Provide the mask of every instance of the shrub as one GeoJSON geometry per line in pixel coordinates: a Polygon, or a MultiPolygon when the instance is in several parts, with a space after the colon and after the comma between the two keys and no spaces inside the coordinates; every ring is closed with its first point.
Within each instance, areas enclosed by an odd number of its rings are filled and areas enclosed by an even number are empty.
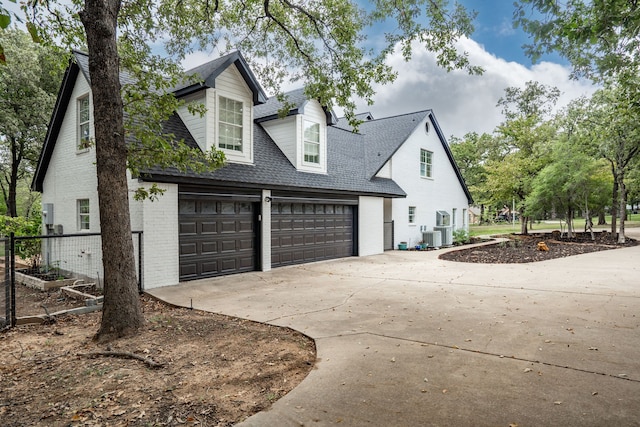
{"type": "Polygon", "coordinates": [[[468,231],[464,229],[456,229],[453,233],[453,238],[454,244],[459,245],[466,244],[470,242],[468,231]]]}
{"type": "MultiPolygon", "coordinates": [[[[2,216],[0,219],[0,234],[7,237],[11,232],[16,236],[36,236],[41,234],[41,218],[30,218],[2,216]]],[[[31,240],[25,240],[17,242],[15,246],[15,254],[29,263],[32,268],[38,268],[41,256],[41,243],[40,239],[33,239],[31,240]]]]}

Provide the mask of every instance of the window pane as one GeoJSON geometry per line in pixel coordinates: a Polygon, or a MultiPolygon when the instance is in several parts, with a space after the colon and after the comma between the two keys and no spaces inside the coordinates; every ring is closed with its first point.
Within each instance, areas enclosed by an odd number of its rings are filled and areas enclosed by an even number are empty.
{"type": "Polygon", "coordinates": [[[432,163],[432,152],[426,150],[420,149],[420,177],[431,177],[432,163]]]}
{"type": "Polygon", "coordinates": [[[242,151],[243,125],[243,102],[234,100],[223,97],[219,97],[219,148],[237,151],[242,151]]]}
{"type": "Polygon", "coordinates": [[[304,137],[305,141],[307,141],[319,143],[320,138],[319,137],[320,131],[319,124],[308,121],[305,121],[304,137]]]}
{"type": "Polygon", "coordinates": [[[88,199],[79,199],[77,202],[78,222],[78,226],[79,230],[90,230],[90,205],[88,199]]]}
{"type": "Polygon", "coordinates": [[[408,222],[410,223],[414,223],[415,219],[415,210],[416,208],[412,206],[411,205],[408,209],[408,222]]]}

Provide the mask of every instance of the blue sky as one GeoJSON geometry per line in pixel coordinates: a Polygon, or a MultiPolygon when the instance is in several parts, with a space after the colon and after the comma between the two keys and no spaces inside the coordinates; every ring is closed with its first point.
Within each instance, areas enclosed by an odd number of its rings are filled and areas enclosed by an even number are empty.
{"type": "MultiPolygon", "coordinates": [[[[562,95],[557,106],[558,110],[575,98],[593,93],[595,88],[589,81],[575,81],[570,78],[570,67],[567,61],[556,54],[544,55],[534,65],[521,46],[530,42],[529,36],[519,28],[513,28],[513,0],[457,0],[468,9],[478,12],[474,25],[475,31],[469,39],[462,39],[458,44],[459,50],[467,52],[472,64],[481,66],[486,70],[482,76],[470,76],[461,71],[446,72],[436,66],[433,54],[416,45],[411,62],[405,64],[398,53],[387,61],[398,71],[398,79],[391,85],[376,88],[375,104],[370,107],[360,103],[362,110],[372,112],[378,118],[432,108],[445,134],[461,137],[468,132],[490,133],[504,120],[496,103],[507,87],[523,87],[527,81],[535,81],[560,88],[562,95]]],[[[375,38],[387,28],[385,24],[371,32],[375,38]]]]}
{"type": "MultiPolygon", "coordinates": [[[[458,1],[470,10],[474,10],[478,13],[475,23],[475,31],[472,37],[475,41],[484,46],[486,50],[508,61],[512,61],[531,66],[531,59],[526,56],[522,48],[524,44],[530,43],[530,38],[522,29],[513,27],[513,13],[514,9],[513,2],[509,0],[460,0],[458,1]]],[[[556,54],[544,55],[542,59],[562,64],[568,64],[565,59],[556,54]]]]}

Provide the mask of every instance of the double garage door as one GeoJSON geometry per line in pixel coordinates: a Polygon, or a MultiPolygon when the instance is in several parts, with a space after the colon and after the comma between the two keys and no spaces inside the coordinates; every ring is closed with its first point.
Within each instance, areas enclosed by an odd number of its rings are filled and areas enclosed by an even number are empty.
{"type": "Polygon", "coordinates": [[[345,257],[354,255],[354,206],[326,203],[273,203],[271,213],[271,237],[272,267],[345,257]]]}
{"type": "MultiPolygon", "coordinates": [[[[259,197],[249,197],[245,200],[187,193],[179,195],[179,260],[181,281],[252,271],[260,269],[260,204],[259,197]]],[[[278,202],[274,200],[271,204],[271,237],[272,267],[350,256],[354,254],[354,206],[331,203],[300,203],[278,202]]]]}

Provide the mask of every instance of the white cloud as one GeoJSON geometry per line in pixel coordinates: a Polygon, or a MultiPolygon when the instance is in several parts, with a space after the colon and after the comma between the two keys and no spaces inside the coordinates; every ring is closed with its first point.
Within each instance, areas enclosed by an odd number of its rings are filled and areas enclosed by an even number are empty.
{"type": "Polygon", "coordinates": [[[460,69],[449,73],[437,66],[433,54],[416,47],[413,57],[409,63],[405,63],[400,54],[390,57],[389,62],[398,72],[398,78],[393,84],[377,87],[373,106],[367,106],[363,102],[358,104],[361,111],[371,111],[378,118],[427,109],[433,109],[446,136],[454,135],[460,137],[470,131],[491,133],[503,119],[499,108],[495,106],[498,100],[504,93],[504,89],[511,86],[523,87],[527,81],[537,81],[544,84],[558,87],[563,92],[558,104],[558,108],[564,106],[571,100],[583,95],[590,95],[596,89],[590,82],[570,80],[570,71],[567,67],[553,63],[545,62],[529,67],[513,62],[508,62],[489,53],[480,45],[471,39],[463,39],[459,44],[461,49],[469,53],[472,64],[481,66],[486,70],[482,76],[471,76],[460,69]]]}
{"type": "Polygon", "coordinates": [[[514,28],[513,29],[513,24],[511,20],[505,17],[500,24],[500,26],[494,30],[501,36],[510,36],[515,34],[516,32],[514,28]]]}

